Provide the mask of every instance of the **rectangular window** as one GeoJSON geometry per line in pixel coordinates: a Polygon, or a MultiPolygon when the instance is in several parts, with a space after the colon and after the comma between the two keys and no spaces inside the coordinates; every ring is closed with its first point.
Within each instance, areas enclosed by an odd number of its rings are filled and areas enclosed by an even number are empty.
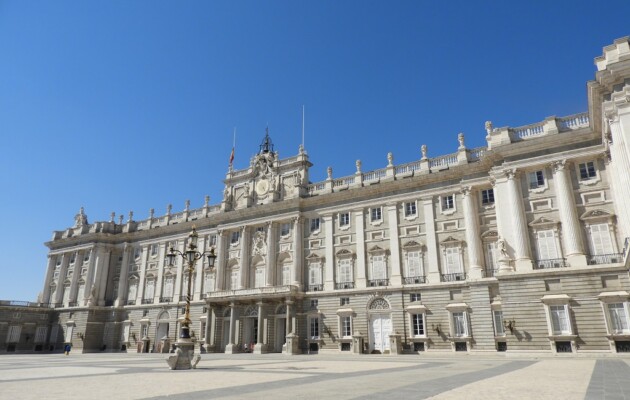
{"type": "Polygon", "coordinates": [[[74,325],[66,325],[66,330],[64,340],[64,342],[72,342],[73,333],[74,329],[74,325]]]}
{"type": "Polygon", "coordinates": [[[551,315],[553,334],[557,335],[564,334],[571,334],[570,324],[569,323],[568,310],[566,305],[553,305],[549,307],[549,311],[551,315]]]}
{"type": "Polygon", "coordinates": [[[265,231],[265,227],[263,226],[258,226],[260,227],[256,227],[256,232],[264,233],[265,231]]]}
{"type": "Polygon", "coordinates": [[[342,227],[349,226],[350,224],[350,214],[348,213],[340,213],[339,216],[339,226],[342,227]]]}
{"type": "Polygon", "coordinates": [[[233,244],[235,244],[239,242],[240,238],[240,231],[234,231],[233,233],[232,231],[230,243],[233,244]]]}
{"type": "Polygon", "coordinates": [[[558,257],[555,235],[553,230],[546,230],[536,232],[539,254],[539,259],[544,260],[557,259],[558,257]]]}
{"type": "Polygon", "coordinates": [[[413,277],[418,277],[423,275],[422,266],[422,254],[418,251],[409,251],[406,258],[407,266],[406,277],[410,278],[413,277]]]}
{"type": "Polygon", "coordinates": [[[131,327],[129,323],[125,324],[123,329],[121,341],[124,342],[129,342],[130,335],[130,331],[131,327]]]}
{"type": "Polygon", "coordinates": [[[21,326],[17,325],[11,325],[13,326],[9,326],[9,328],[6,341],[8,343],[18,343],[20,338],[21,330],[21,326]]]}
{"type": "Polygon", "coordinates": [[[215,290],[215,274],[213,273],[207,273],[204,278],[205,278],[204,283],[204,289],[206,293],[211,292],[215,290]]]}
{"type": "Polygon", "coordinates": [[[149,325],[147,324],[145,324],[141,326],[141,336],[142,338],[146,338],[148,337],[149,329],[149,325]]]}
{"type": "Polygon", "coordinates": [[[234,290],[239,288],[239,271],[237,270],[233,270],[231,271],[230,280],[230,289],[234,290]]]}
{"type": "Polygon", "coordinates": [[[314,263],[309,266],[309,284],[312,285],[320,285],[322,282],[321,265],[318,263],[314,263]]]}
{"type": "Polygon", "coordinates": [[[382,208],[380,207],[370,208],[371,222],[375,222],[383,220],[382,219],[382,208]]]}
{"type": "Polygon", "coordinates": [[[282,268],[282,284],[285,285],[290,285],[291,283],[291,269],[290,265],[284,265],[282,268]]]}
{"type": "Polygon", "coordinates": [[[310,317],[309,319],[310,331],[310,335],[311,339],[319,339],[319,317],[310,317]]]}
{"type": "Polygon", "coordinates": [[[341,333],[342,337],[351,337],[352,333],[351,326],[351,317],[349,316],[342,316],[341,318],[340,316],[341,328],[341,333]]]}
{"type": "Polygon", "coordinates": [[[156,256],[158,254],[159,246],[156,244],[152,244],[150,248],[150,252],[151,256],[156,256]]]}
{"type": "Polygon", "coordinates": [[[43,343],[47,340],[46,339],[48,328],[47,326],[38,326],[36,330],[34,343],[38,344],[39,343],[43,343]]]}
{"type": "Polygon", "coordinates": [[[442,196],[442,200],[441,204],[442,208],[442,211],[445,211],[454,209],[454,197],[453,195],[450,195],[446,196],[442,196]]]}
{"type": "Polygon", "coordinates": [[[262,287],[265,285],[264,276],[264,272],[265,272],[264,268],[256,268],[255,273],[255,287],[258,288],[262,287]]]}
{"type": "Polygon", "coordinates": [[[209,235],[208,238],[208,246],[216,246],[217,242],[217,236],[215,235],[209,235]]]}
{"type": "Polygon", "coordinates": [[[387,274],[385,260],[385,255],[373,255],[372,258],[372,279],[387,279],[387,274]]]}
{"type": "Polygon", "coordinates": [[[593,254],[594,255],[602,255],[614,253],[613,245],[609,228],[608,224],[597,224],[593,225],[590,225],[590,232],[593,254]]]}
{"type": "Polygon", "coordinates": [[[339,260],[339,283],[348,283],[353,281],[352,270],[352,264],[350,259],[341,259],[343,260],[339,260]]]}
{"type": "Polygon", "coordinates": [[[498,269],[498,252],[497,241],[490,242],[486,243],[485,242],[486,258],[486,263],[488,270],[492,271],[498,269]]]}
{"type": "Polygon", "coordinates": [[[453,333],[455,337],[463,337],[467,336],[467,330],[466,317],[464,312],[452,312],[453,329],[453,333]]]}
{"type": "Polygon", "coordinates": [[[412,314],[412,319],[413,335],[416,336],[424,336],[425,334],[424,321],[424,315],[422,314],[412,314]]]}
{"type": "Polygon", "coordinates": [[[416,216],[417,214],[416,202],[408,202],[406,203],[405,204],[405,217],[409,217],[416,216]]]}
{"type": "Polygon", "coordinates": [[[482,200],[482,204],[485,205],[490,205],[495,203],[494,194],[493,189],[487,189],[481,191],[482,200]]]}
{"type": "Polygon", "coordinates": [[[494,310],[493,314],[495,333],[496,336],[505,336],[505,331],[503,323],[503,315],[502,311],[498,310],[494,310]]]}
{"type": "Polygon", "coordinates": [[[285,223],[281,224],[281,233],[280,231],[281,236],[288,236],[290,232],[290,223],[285,223]]]}
{"type": "Polygon", "coordinates": [[[340,300],[340,306],[350,305],[350,298],[348,297],[341,297],[340,300]]]}
{"type": "Polygon", "coordinates": [[[541,171],[537,171],[529,173],[528,178],[529,176],[529,183],[530,189],[536,189],[540,187],[544,187],[545,183],[544,175],[542,169],[541,171]]]}
{"type": "Polygon", "coordinates": [[[628,316],[625,308],[623,303],[616,303],[612,304],[608,304],[609,315],[610,319],[610,327],[611,333],[619,334],[624,333],[628,333],[629,329],[628,320],[628,316]]]}
{"type": "Polygon", "coordinates": [[[463,273],[460,260],[459,247],[445,247],[445,266],[446,274],[463,273]]]}
{"type": "Polygon", "coordinates": [[[590,161],[592,162],[588,162],[579,164],[580,178],[580,180],[586,180],[591,179],[596,177],[596,172],[594,164],[594,162],[590,161]]]}
{"type": "Polygon", "coordinates": [[[313,218],[311,219],[310,220],[310,230],[311,232],[315,232],[320,230],[320,218],[313,218]]]}
{"type": "Polygon", "coordinates": [[[419,293],[410,293],[410,302],[422,301],[421,300],[421,294],[419,293]]]}
{"type": "Polygon", "coordinates": [[[155,280],[151,279],[146,282],[145,292],[144,297],[146,299],[152,299],[154,296],[155,280]]]}
{"type": "Polygon", "coordinates": [[[316,309],[318,306],[318,299],[311,299],[310,302],[310,308],[312,309],[316,309]]]}

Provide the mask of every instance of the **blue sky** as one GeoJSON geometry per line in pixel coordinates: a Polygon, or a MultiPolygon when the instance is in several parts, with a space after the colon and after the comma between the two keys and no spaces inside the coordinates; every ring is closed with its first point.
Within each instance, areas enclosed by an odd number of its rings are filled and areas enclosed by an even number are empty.
{"type": "Polygon", "coordinates": [[[232,143],[232,128],[237,127],[235,168],[246,167],[263,137],[266,125],[281,157],[294,156],[301,141],[301,108],[306,107],[306,148],[312,162],[311,181],[323,180],[330,164],[335,178],[354,173],[356,159],[362,159],[364,171],[385,166],[387,151],[393,152],[396,164],[420,159],[420,146],[427,143],[430,157],[455,152],[458,132],[465,132],[467,147],[484,146],[484,122],[491,119],[496,126],[517,126],[537,122],[551,115],[563,116],[587,110],[586,82],[594,77],[593,59],[616,38],[630,35],[630,1],[577,2],[305,1],[0,1],[0,197],[1,222],[0,299],[34,300],[43,285],[47,250],[43,243],[50,239],[52,231],[68,228],[82,205],[91,221],[108,220],[111,211],[126,215],[132,209],[137,220],[146,218],[151,207],[161,216],[169,203],[179,212],[188,198],[193,208],[200,207],[207,193],[213,204],[219,201],[232,143]]]}

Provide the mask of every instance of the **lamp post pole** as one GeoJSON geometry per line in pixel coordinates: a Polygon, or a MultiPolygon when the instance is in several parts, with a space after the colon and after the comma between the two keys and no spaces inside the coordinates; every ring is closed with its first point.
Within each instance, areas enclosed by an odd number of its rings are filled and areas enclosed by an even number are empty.
{"type": "Polygon", "coordinates": [[[171,247],[168,252],[167,255],[169,265],[173,265],[173,262],[177,256],[181,256],[187,264],[188,281],[184,319],[181,325],[180,333],[176,343],[177,353],[174,357],[174,359],[167,360],[172,369],[191,369],[191,362],[194,350],[194,344],[191,339],[190,330],[191,321],[190,318],[190,309],[192,282],[195,265],[196,261],[207,255],[210,270],[214,267],[216,257],[213,247],[202,253],[197,250],[198,236],[194,225],[191,232],[188,236],[188,243],[184,253],[171,247]]]}

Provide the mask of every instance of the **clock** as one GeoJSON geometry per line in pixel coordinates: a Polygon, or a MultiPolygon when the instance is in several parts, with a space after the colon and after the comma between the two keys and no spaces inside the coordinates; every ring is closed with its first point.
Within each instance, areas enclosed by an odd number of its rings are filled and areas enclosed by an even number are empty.
{"type": "Polygon", "coordinates": [[[266,194],[269,189],[269,183],[266,179],[262,179],[258,181],[256,185],[256,190],[257,194],[262,195],[266,194]]]}

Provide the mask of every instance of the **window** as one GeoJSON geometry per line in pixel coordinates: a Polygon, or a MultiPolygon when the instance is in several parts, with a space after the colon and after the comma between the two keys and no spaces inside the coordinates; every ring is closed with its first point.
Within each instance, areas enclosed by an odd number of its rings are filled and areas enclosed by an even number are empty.
{"type": "Polygon", "coordinates": [[[141,337],[144,338],[148,337],[149,325],[147,324],[143,324],[141,327],[141,337]]]}
{"type": "Polygon", "coordinates": [[[538,171],[537,171],[529,173],[528,178],[529,176],[529,183],[530,189],[535,189],[546,186],[545,185],[545,180],[544,175],[542,170],[538,171]]]}
{"type": "Polygon", "coordinates": [[[442,211],[454,210],[455,206],[454,201],[454,196],[452,195],[448,195],[446,196],[442,196],[441,200],[442,211]]]}
{"type": "Polygon", "coordinates": [[[571,332],[568,314],[568,305],[550,305],[549,309],[552,325],[552,330],[554,335],[570,335],[571,332]]]}
{"type": "Polygon", "coordinates": [[[234,231],[233,233],[232,231],[230,243],[232,244],[236,244],[239,242],[240,238],[240,231],[234,231]]]}
{"type": "Polygon", "coordinates": [[[265,231],[265,227],[263,226],[258,226],[260,227],[256,227],[256,232],[259,233],[257,232],[264,233],[265,231]]]}
{"type": "Polygon", "coordinates": [[[417,213],[416,202],[408,202],[404,204],[405,210],[405,217],[412,217],[417,215],[417,213]]]}
{"type": "Polygon", "coordinates": [[[381,254],[382,255],[372,255],[372,279],[387,279],[387,273],[386,269],[385,256],[381,254]]]}
{"type": "MultiPolygon", "coordinates": [[[[127,297],[128,301],[135,301],[137,294],[137,287],[138,285],[136,280],[131,280],[129,283],[127,297]]],[[[81,286],[85,287],[84,285],[81,286]]]]}
{"type": "Polygon", "coordinates": [[[312,309],[316,309],[318,306],[318,299],[311,299],[310,302],[310,308],[312,309]]]}
{"type": "Polygon", "coordinates": [[[493,189],[487,189],[481,191],[482,201],[482,205],[491,205],[495,203],[494,194],[493,189]]]}
{"type": "Polygon", "coordinates": [[[592,247],[593,255],[602,255],[614,253],[613,245],[609,228],[608,224],[604,223],[605,224],[597,224],[589,226],[592,247]]]}
{"type": "Polygon", "coordinates": [[[462,273],[462,267],[460,258],[459,247],[452,246],[444,248],[445,256],[445,266],[446,274],[462,273]]]}
{"type": "Polygon", "coordinates": [[[350,298],[348,297],[341,297],[340,300],[340,306],[350,305],[350,298]]]}
{"type": "Polygon", "coordinates": [[[406,273],[406,277],[416,277],[423,276],[422,265],[422,253],[419,251],[411,251],[406,253],[406,265],[407,269],[406,273]]]}
{"type": "Polygon", "coordinates": [[[290,285],[291,283],[291,269],[290,265],[283,265],[282,270],[282,284],[285,285],[290,285]]]}
{"type": "Polygon", "coordinates": [[[492,271],[498,269],[498,250],[497,241],[494,241],[485,243],[485,247],[486,263],[488,270],[492,271]]]}
{"type": "Polygon", "coordinates": [[[597,174],[595,169],[594,162],[590,161],[592,162],[588,162],[579,164],[580,180],[586,180],[590,179],[595,178],[597,174]]]}
{"type": "Polygon", "coordinates": [[[288,236],[290,233],[290,223],[282,223],[281,225],[280,232],[281,236],[288,236]]]}
{"type": "Polygon", "coordinates": [[[346,283],[353,282],[352,269],[352,263],[350,259],[343,259],[339,260],[339,283],[346,283]]]}
{"type": "Polygon", "coordinates": [[[505,331],[503,323],[503,314],[501,310],[497,310],[493,311],[493,316],[495,332],[495,336],[505,336],[505,331]]]}
{"type": "Polygon", "coordinates": [[[309,320],[310,339],[319,339],[319,317],[310,317],[309,320]]]}
{"type": "Polygon", "coordinates": [[[346,212],[347,213],[340,213],[339,216],[339,226],[342,227],[346,227],[350,225],[350,214],[346,212]]]}
{"type": "Polygon", "coordinates": [[[608,308],[610,321],[610,329],[611,333],[618,334],[626,333],[626,334],[630,331],[628,321],[628,314],[626,308],[623,303],[611,303],[613,304],[608,304],[608,308]]]}
{"type": "Polygon", "coordinates": [[[74,329],[74,325],[70,324],[67,324],[65,333],[64,342],[72,342],[73,333],[74,329]]]}
{"type": "Polygon", "coordinates": [[[159,246],[156,244],[152,244],[150,247],[150,252],[151,256],[156,256],[158,254],[159,246]]]}
{"type": "Polygon", "coordinates": [[[421,299],[421,294],[419,293],[410,293],[410,302],[414,302],[422,300],[421,299]]]}
{"type": "Polygon", "coordinates": [[[217,242],[217,236],[215,235],[209,235],[208,238],[208,246],[216,246],[217,242]]]}
{"type": "Polygon", "coordinates": [[[321,285],[322,283],[322,276],[321,265],[318,263],[313,263],[309,265],[309,284],[312,285],[321,285]]]}
{"type": "Polygon", "coordinates": [[[540,260],[546,260],[555,259],[559,258],[558,255],[556,243],[556,239],[553,230],[546,230],[544,231],[539,231],[536,233],[540,260]]]}
{"type": "Polygon", "coordinates": [[[202,320],[201,322],[200,320],[200,335],[202,340],[204,340],[206,335],[206,322],[202,320]]]}
{"type": "Polygon", "coordinates": [[[151,279],[146,281],[145,291],[144,298],[147,299],[151,299],[154,297],[155,281],[156,280],[151,279]]]}
{"type": "Polygon", "coordinates": [[[231,271],[230,280],[230,289],[233,290],[238,289],[239,287],[239,271],[238,269],[234,269],[231,271]]]}
{"type": "Polygon", "coordinates": [[[174,297],[173,296],[174,278],[173,276],[166,276],[164,282],[163,293],[163,297],[170,298],[174,297]]]}
{"type": "Polygon", "coordinates": [[[36,329],[34,343],[45,343],[47,334],[47,326],[38,326],[36,329]]]}
{"type": "Polygon", "coordinates": [[[264,267],[259,267],[255,269],[255,287],[258,288],[263,287],[265,284],[265,276],[264,271],[265,273],[264,267]]]}
{"type": "Polygon", "coordinates": [[[467,329],[466,316],[464,312],[452,312],[452,319],[453,337],[464,337],[468,336],[467,329]]]}
{"type": "Polygon", "coordinates": [[[351,325],[352,320],[351,316],[341,316],[340,318],[341,336],[347,338],[347,337],[351,337],[352,333],[352,330],[351,325]]]}
{"type": "Polygon", "coordinates": [[[17,325],[11,325],[13,326],[9,326],[9,328],[6,341],[8,343],[15,343],[19,342],[19,340],[21,332],[21,326],[17,325]]]}
{"type": "Polygon", "coordinates": [[[424,336],[425,334],[424,314],[412,314],[412,322],[413,336],[424,336]]]}
{"type": "Polygon", "coordinates": [[[370,208],[370,221],[373,222],[377,222],[382,220],[382,208],[380,207],[370,208]]]}
{"type": "Polygon", "coordinates": [[[310,220],[310,230],[311,232],[315,232],[320,230],[320,218],[313,218],[311,219],[310,220]]]}

